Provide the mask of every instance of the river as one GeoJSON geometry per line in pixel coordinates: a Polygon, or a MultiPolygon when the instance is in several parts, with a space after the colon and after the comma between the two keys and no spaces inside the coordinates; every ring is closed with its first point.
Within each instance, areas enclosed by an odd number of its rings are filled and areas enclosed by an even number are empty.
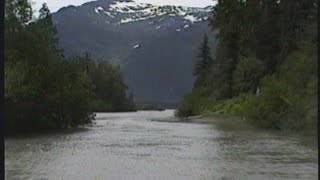
{"type": "Polygon", "coordinates": [[[91,179],[100,180],[129,179],[127,180],[160,179],[194,180],[202,179],[317,179],[318,173],[318,155],[317,146],[304,144],[299,136],[292,136],[249,128],[238,124],[227,125],[223,123],[190,123],[174,122],[173,109],[164,111],[143,111],[128,113],[97,113],[96,122],[93,126],[71,130],[66,130],[43,134],[33,134],[7,138],[5,142],[5,177],[9,180],[36,180],[41,179],[56,180],[60,179],[67,180],[87,180],[91,179]]]}

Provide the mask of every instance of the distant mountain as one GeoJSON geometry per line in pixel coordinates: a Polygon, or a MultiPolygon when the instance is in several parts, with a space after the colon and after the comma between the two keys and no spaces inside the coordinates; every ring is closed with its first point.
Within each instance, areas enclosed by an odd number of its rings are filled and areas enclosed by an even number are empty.
{"type": "Polygon", "coordinates": [[[206,21],[209,17],[211,7],[201,8],[196,8],[176,6],[157,6],[149,4],[140,4],[130,1],[122,1],[101,0],[86,3],[78,7],[70,6],[61,9],[53,15],[54,22],[57,26],[61,47],[64,48],[67,56],[71,56],[86,51],[98,57],[102,57],[111,62],[120,65],[126,82],[130,88],[134,92],[135,100],[139,102],[175,103],[181,99],[182,95],[191,90],[194,79],[192,72],[194,63],[196,60],[197,52],[203,33],[208,30],[208,22],[206,21]]]}

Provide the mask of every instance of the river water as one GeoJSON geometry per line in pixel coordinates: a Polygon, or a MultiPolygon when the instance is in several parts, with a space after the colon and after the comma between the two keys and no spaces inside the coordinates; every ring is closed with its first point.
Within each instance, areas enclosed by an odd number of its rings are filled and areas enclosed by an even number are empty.
{"type": "Polygon", "coordinates": [[[306,179],[317,179],[318,173],[318,155],[317,146],[305,144],[299,136],[291,136],[249,128],[240,124],[224,123],[191,123],[173,122],[173,110],[164,111],[144,111],[129,113],[97,113],[96,124],[86,128],[43,134],[36,134],[7,138],[5,142],[5,177],[9,180],[45,179],[54,180],[62,179],[67,180],[109,180],[126,179],[130,180],[157,179],[179,179],[183,180],[194,179],[306,179]]]}

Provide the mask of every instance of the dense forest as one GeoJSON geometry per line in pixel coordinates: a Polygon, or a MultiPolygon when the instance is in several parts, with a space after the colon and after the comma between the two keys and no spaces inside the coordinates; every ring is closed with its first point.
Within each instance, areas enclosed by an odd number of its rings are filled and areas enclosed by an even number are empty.
{"type": "Polygon", "coordinates": [[[194,73],[197,78],[191,93],[186,95],[176,111],[176,116],[186,118],[190,116],[214,113],[240,117],[263,128],[287,130],[312,130],[316,133],[317,123],[318,92],[317,87],[318,78],[317,67],[317,11],[318,5],[316,0],[288,1],[262,0],[219,0],[213,10],[210,22],[210,28],[217,33],[217,37],[213,35],[204,36],[199,52],[199,56],[194,73]],[[218,42],[214,55],[208,43],[208,38],[217,38],[218,42]]]}
{"type": "Polygon", "coordinates": [[[112,65],[104,61],[91,58],[89,54],[85,54],[70,58],[64,57],[63,50],[59,48],[58,43],[57,31],[52,22],[51,14],[45,3],[40,10],[38,19],[33,17],[33,11],[30,4],[27,0],[5,0],[5,124],[6,132],[20,132],[24,131],[63,128],[76,126],[91,123],[94,117],[94,111],[130,111],[135,109],[132,95],[123,81],[119,68],[112,65]]]}

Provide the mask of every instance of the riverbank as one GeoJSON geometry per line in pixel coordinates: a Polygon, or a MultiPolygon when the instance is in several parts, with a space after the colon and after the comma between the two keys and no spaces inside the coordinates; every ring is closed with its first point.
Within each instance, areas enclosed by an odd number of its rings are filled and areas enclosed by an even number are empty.
{"type": "Polygon", "coordinates": [[[311,132],[307,130],[301,131],[282,130],[272,129],[267,129],[259,127],[253,124],[252,124],[250,120],[234,116],[230,116],[216,113],[206,113],[208,114],[188,117],[188,119],[187,120],[183,120],[179,118],[178,119],[179,122],[184,122],[202,124],[211,124],[226,131],[248,131],[248,130],[256,132],[269,133],[276,135],[298,138],[301,143],[307,146],[314,147],[312,148],[317,148],[318,146],[318,136],[317,132],[311,132]]]}

